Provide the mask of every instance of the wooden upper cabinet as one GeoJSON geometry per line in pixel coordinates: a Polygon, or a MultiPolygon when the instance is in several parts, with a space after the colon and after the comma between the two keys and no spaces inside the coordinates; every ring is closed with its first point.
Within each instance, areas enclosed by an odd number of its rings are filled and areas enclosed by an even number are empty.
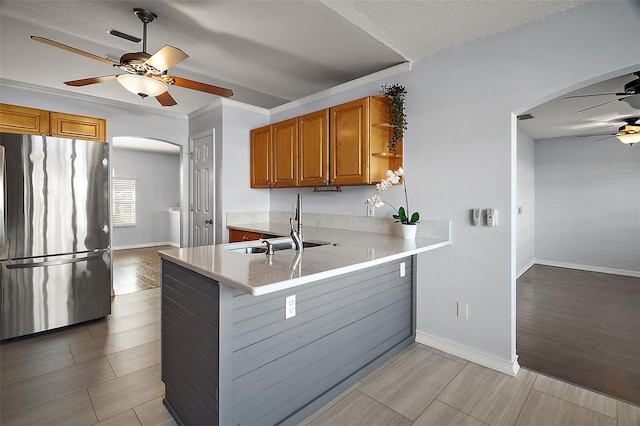
{"type": "Polygon", "coordinates": [[[303,187],[328,185],[329,176],[329,109],[324,109],[299,117],[299,186],[303,187]]]}
{"type": "Polygon", "coordinates": [[[0,104],[0,132],[26,134],[49,134],[49,111],[5,104],[0,104]]]}
{"type": "Polygon", "coordinates": [[[395,170],[402,165],[402,140],[398,141],[396,153],[389,153],[387,147],[392,134],[389,115],[388,98],[381,96],[371,96],[314,112],[257,129],[251,130],[251,188],[293,187],[310,187],[375,184],[385,178],[387,169],[395,170]]]}
{"type": "Polygon", "coordinates": [[[363,98],[330,108],[330,185],[356,185],[369,183],[368,165],[369,161],[369,98],[363,98]]]}
{"type": "Polygon", "coordinates": [[[51,136],[102,142],[106,141],[106,121],[102,119],[55,112],[50,112],[50,132],[51,136]]]}
{"type": "Polygon", "coordinates": [[[103,119],[49,111],[5,104],[0,104],[0,131],[4,132],[26,134],[43,134],[48,136],[106,142],[106,120],[103,119]]]}
{"type": "Polygon", "coordinates": [[[273,158],[272,162],[273,168],[272,187],[296,187],[298,184],[298,117],[276,123],[271,126],[271,133],[273,148],[273,158]]]}
{"type": "Polygon", "coordinates": [[[250,186],[253,188],[270,188],[272,184],[271,172],[272,166],[272,149],[271,126],[266,126],[250,131],[250,177],[251,181],[250,186]]]}

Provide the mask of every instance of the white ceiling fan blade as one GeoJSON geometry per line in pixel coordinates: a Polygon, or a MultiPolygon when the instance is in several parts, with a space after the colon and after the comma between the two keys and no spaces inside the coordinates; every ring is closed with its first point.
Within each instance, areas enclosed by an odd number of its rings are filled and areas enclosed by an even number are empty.
{"type": "Polygon", "coordinates": [[[148,59],[145,63],[152,66],[158,70],[164,71],[189,57],[186,53],[179,49],[169,45],[165,45],[148,59]]]}

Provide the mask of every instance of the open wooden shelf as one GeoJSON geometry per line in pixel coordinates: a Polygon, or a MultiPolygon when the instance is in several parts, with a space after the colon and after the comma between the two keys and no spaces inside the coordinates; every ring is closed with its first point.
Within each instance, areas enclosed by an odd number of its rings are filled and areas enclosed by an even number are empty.
{"type": "Polygon", "coordinates": [[[402,155],[397,153],[385,152],[377,152],[371,154],[372,156],[380,158],[402,158],[402,155]]]}

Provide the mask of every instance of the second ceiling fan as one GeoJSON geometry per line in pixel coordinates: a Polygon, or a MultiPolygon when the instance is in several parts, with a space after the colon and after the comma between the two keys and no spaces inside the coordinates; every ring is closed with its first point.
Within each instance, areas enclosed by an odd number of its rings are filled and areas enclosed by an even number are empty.
{"type": "Polygon", "coordinates": [[[175,47],[166,45],[152,55],[146,53],[147,43],[147,24],[156,19],[157,15],[149,10],[138,8],[134,8],[133,12],[143,24],[143,47],[142,52],[133,52],[124,54],[120,59],[119,63],[43,37],[31,36],[33,40],[93,59],[123,70],[125,74],[101,76],[63,82],[67,85],[78,87],[99,83],[116,80],[129,91],[142,97],[154,96],[162,106],[172,106],[177,104],[173,97],[168,93],[168,86],[172,85],[200,91],[228,98],[234,94],[231,90],[167,74],[169,68],[188,58],[187,54],[175,47]]]}

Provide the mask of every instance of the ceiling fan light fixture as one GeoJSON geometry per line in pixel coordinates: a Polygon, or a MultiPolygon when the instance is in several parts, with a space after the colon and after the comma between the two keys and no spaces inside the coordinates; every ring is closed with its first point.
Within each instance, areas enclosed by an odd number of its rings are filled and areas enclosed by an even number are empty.
{"type": "Polygon", "coordinates": [[[167,91],[169,86],[163,82],[149,77],[133,74],[122,74],[117,76],[117,81],[128,91],[142,97],[146,97],[148,96],[155,97],[167,91]]]}
{"type": "Polygon", "coordinates": [[[632,145],[636,143],[640,143],[640,133],[625,133],[623,134],[616,134],[616,137],[623,143],[627,144],[632,145]]]}
{"type": "MultiPolygon", "coordinates": [[[[626,126],[622,126],[616,134],[615,136],[623,143],[631,145],[635,144],[640,142],[640,126],[635,125],[631,124],[627,124],[626,126]]],[[[633,123],[634,118],[630,118],[628,122],[633,123]]]]}

